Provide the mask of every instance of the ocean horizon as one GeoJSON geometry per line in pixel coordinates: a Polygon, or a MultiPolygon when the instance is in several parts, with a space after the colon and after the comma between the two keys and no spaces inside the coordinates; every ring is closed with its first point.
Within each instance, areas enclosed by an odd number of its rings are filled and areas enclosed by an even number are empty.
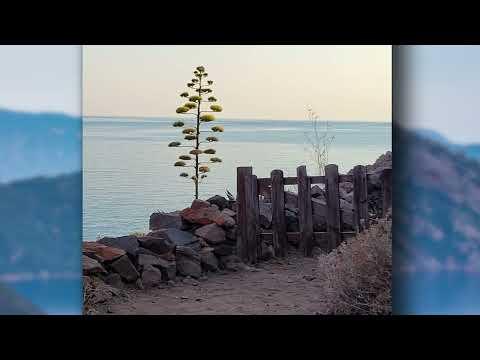
{"type": "MultiPolygon", "coordinates": [[[[172,141],[183,141],[181,129],[172,127],[172,123],[180,117],[157,118],[129,117],[83,117],[83,240],[92,240],[104,236],[119,236],[138,231],[148,231],[148,221],[151,213],[157,211],[174,211],[188,207],[193,199],[194,186],[191,180],[178,177],[182,170],[173,166],[179,155],[187,152],[181,148],[169,148],[168,143],[172,141]]],[[[295,176],[297,166],[306,165],[309,174],[317,176],[318,170],[312,158],[307,138],[312,131],[312,123],[308,120],[284,120],[220,119],[213,122],[224,126],[226,132],[218,134],[220,141],[210,145],[224,162],[212,165],[206,182],[200,185],[200,198],[206,199],[214,195],[225,195],[226,190],[236,195],[236,168],[240,166],[252,166],[257,177],[269,177],[272,170],[281,168],[286,176],[295,176]]],[[[346,121],[329,121],[331,134],[335,137],[330,148],[329,163],[338,164],[340,173],[345,173],[355,166],[372,164],[382,154],[392,149],[392,131],[391,122],[346,121]]],[[[179,118],[185,121],[188,127],[188,118],[179,118]]]]}

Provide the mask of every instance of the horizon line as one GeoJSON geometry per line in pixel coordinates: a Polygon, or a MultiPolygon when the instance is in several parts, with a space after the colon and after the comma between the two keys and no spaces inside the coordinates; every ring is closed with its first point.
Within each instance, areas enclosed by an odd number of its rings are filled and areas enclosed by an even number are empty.
{"type": "MultiPolygon", "coordinates": [[[[82,115],[81,118],[95,118],[116,119],[114,118],[123,119],[127,118],[136,119],[146,119],[175,118],[179,118],[178,114],[170,116],[169,115],[147,116],[142,116],[136,115],[130,116],[122,115],[118,116],[106,115],[82,115]]],[[[303,119],[290,119],[282,118],[284,119],[262,118],[244,118],[240,117],[236,118],[230,117],[228,118],[221,118],[227,120],[255,120],[278,121],[312,121],[307,118],[303,119]]],[[[359,122],[384,123],[392,123],[392,120],[390,119],[386,121],[374,120],[355,120],[351,119],[347,120],[338,120],[326,119],[327,121],[332,122],[359,122]]],[[[320,121],[324,121],[321,118],[320,121]]]]}

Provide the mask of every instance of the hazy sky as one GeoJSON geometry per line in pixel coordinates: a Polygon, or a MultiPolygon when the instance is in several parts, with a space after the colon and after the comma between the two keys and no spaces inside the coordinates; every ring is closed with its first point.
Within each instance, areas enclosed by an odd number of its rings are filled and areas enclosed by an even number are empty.
{"type": "Polygon", "coordinates": [[[46,111],[61,112],[76,115],[81,115],[81,46],[70,45],[66,46],[26,45],[0,45],[0,108],[29,111],[46,111]]]}
{"type": "Polygon", "coordinates": [[[224,108],[223,116],[231,118],[286,119],[306,119],[306,105],[311,104],[323,119],[338,120],[391,121],[391,46],[356,46],[84,46],[83,57],[83,96],[85,116],[175,116],[175,110],[182,102],[178,94],[187,89],[186,84],[192,78],[195,67],[201,65],[206,67],[210,79],[214,81],[214,94],[224,108]]]}
{"type": "Polygon", "coordinates": [[[456,46],[402,46],[403,55],[401,59],[405,62],[403,68],[402,76],[404,83],[403,94],[407,95],[399,105],[405,105],[404,117],[410,126],[434,129],[454,142],[463,143],[480,141],[480,46],[456,46]]]}

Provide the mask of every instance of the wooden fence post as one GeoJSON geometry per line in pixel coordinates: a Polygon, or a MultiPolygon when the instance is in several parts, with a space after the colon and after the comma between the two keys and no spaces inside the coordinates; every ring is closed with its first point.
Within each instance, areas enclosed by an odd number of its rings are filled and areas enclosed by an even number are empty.
{"type": "Polygon", "coordinates": [[[325,178],[327,202],[327,230],[329,234],[329,251],[331,251],[339,245],[341,241],[341,228],[340,207],[339,184],[338,166],[334,164],[330,164],[325,167],[325,178]]]}
{"type": "Polygon", "coordinates": [[[272,229],[274,252],[276,257],[285,257],[286,255],[287,240],[285,215],[284,182],[283,174],[282,170],[274,170],[271,172],[272,208],[272,229]]]}
{"type": "Polygon", "coordinates": [[[248,226],[247,197],[248,193],[252,193],[246,187],[247,182],[246,179],[252,175],[252,167],[237,167],[237,219],[238,223],[237,242],[237,254],[243,261],[248,262],[249,258],[248,253],[248,226]]]}
{"type": "Polygon", "coordinates": [[[247,185],[250,189],[250,193],[247,192],[248,197],[247,204],[247,217],[249,225],[248,230],[247,239],[248,237],[248,254],[249,262],[253,263],[257,263],[258,253],[258,246],[259,244],[257,235],[259,228],[259,211],[258,188],[257,178],[255,175],[247,176],[247,185]]]}
{"type": "Polygon", "coordinates": [[[362,232],[364,229],[369,227],[368,203],[367,190],[367,180],[366,169],[363,165],[358,165],[354,167],[353,175],[354,179],[354,195],[353,193],[355,222],[357,232],[362,232]]]}
{"type": "Polygon", "coordinates": [[[298,200],[299,219],[300,239],[300,246],[305,256],[311,256],[313,248],[313,221],[312,206],[311,187],[310,180],[307,174],[306,166],[305,165],[297,167],[298,200]]]}
{"type": "Polygon", "coordinates": [[[382,217],[385,217],[388,210],[392,205],[392,169],[388,168],[383,170],[382,175],[382,217]]]}

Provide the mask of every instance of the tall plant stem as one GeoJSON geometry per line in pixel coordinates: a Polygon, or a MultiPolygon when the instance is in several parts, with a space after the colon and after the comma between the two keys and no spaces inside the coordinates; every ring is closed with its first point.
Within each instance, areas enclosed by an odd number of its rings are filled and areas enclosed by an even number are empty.
{"type": "MultiPolygon", "coordinates": [[[[199,189],[199,156],[197,153],[195,156],[195,199],[198,199],[199,189]]],[[[195,149],[199,150],[200,142],[200,117],[201,109],[200,111],[201,104],[201,100],[198,101],[197,116],[196,137],[196,144],[195,149]]],[[[199,81],[199,89],[198,96],[201,97],[202,82],[202,78],[200,76],[199,81]]]]}

